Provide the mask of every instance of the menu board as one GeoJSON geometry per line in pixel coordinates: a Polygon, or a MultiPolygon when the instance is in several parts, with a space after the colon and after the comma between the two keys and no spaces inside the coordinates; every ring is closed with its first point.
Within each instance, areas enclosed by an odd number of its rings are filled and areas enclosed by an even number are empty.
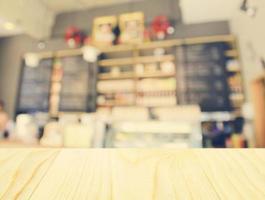
{"type": "Polygon", "coordinates": [[[24,65],[22,69],[21,80],[21,82],[19,90],[20,91],[18,99],[17,111],[18,115],[20,113],[45,112],[48,112],[49,102],[50,79],[52,67],[52,59],[43,59],[45,60],[41,60],[38,67],[31,67],[24,65]]]}
{"type": "Polygon", "coordinates": [[[75,56],[73,57],[65,57],[61,59],[61,63],[63,70],[62,88],[60,94],[59,111],[64,112],[85,112],[94,111],[96,106],[95,94],[96,88],[96,72],[94,64],[89,64],[80,56],[75,56]]]}
{"type": "Polygon", "coordinates": [[[226,62],[225,52],[226,46],[224,43],[212,43],[210,44],[205,44],[191,45],[185,46],[177,50],[177,54],[179,62],[178,64],[179,68],[178,76],[179,90],[179,98],[181,104],[199,104],[203,112],[222,111],[230,111],[231,107],[229,97],[229,89],[227,81],[226,62]]]}

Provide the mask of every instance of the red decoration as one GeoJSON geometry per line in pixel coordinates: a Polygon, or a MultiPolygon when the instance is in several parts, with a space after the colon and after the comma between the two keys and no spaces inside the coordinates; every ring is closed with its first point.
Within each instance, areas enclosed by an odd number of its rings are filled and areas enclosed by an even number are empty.
{"type": "Polygon", "coordinates": [[[152,22],[151,27],[151,31],[152,35],[159,39],[164,39],[167,34],[169,29],[171,26],[169,21],[167,17],[163,15],[155,17],[153,21],[152,22]]]}
{"type": "Polygon", "coordinates": [[[72,26],[68,28],[67,29],[65,35],[65,40],[69,46],[73,48],[76,47],[77,47],[83,44],[85,36],[84,35],[81,31],[81,30],[73,26],[72,26]]]}

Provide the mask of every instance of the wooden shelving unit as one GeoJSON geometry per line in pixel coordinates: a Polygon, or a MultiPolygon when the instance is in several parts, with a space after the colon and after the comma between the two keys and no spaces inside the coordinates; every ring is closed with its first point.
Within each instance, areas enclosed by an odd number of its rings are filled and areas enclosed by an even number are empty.
{"type": "MultiPolygon", "coordinates": [[[[98,47],[99,50],[103,53],[109,53],[122,52],[138,50],[152,49],[159,48],[173,47],[185,45],[192,45],[205,43],[226,42],[231,44],[234,48],[235,49],[237,49],[236,38],[234,35],[218,35],[214,36],[209,36],[190,38],[176,39],[172,40],[160,41],[148,42],[140,44],[132,45],[119,45],[103,47],[98,47]]],[[[37,53],[41,59],[42,58],[51,58],[55,56],[58,57],[75,56],[75,55],[79,56],[82,55],[82,49],[80,48],[72,49],[67,49],[55,51],[41,52],[37,53]]]]}
{"type": "MultiPolygon", "coordinates": [[[[111,58],[104,59],[98,62],[98,66],[111,70],[114,68],[121,68],[125,66],[131,66],[132,70],[131,72],[109,73],[103,73],[98,75],[98,81],[111,80],[133,80],[135,84],[135,92],[136,100],[135,105],[137,105],[137,101],[138,89],[139,81],[146,79],[155,79],[160,80],[170,78],[177,78],[178,71],[176,66],[175,72],[171,72],[167,73],[160,71],[140,73],[137,72],[136,67],[137,64],[143,64],[154,63],[159,64],[163,62],[172,62],[176,63],[176,52],[173,50],[181,46],[190,45],[209,44],[213,43],[222,42],[229,44],[231,48],[223,53],[225,56],[230,59],[240,60],[239,53],[237,47],[236,37],[232,35],[219,35],[217,36],[211,36],[192,38],[176,39],[172,40],[149,42],[140,44],[130,45],[119,45],[111,47],[99,48],[101,52],[107,55],[113,53],[131,52],[132,56],[131,57],[111,58]],[[141,55],[142,52],[153,50],[159,48],[169,49],[171,53],[168,52],[164,55],[159,56],[151,55],[152,56],[141,55]]],[[[232,103],[236,97],[240,95],[240,103],[238,98],[236,98],[236,102],[233,103],[234,107],[240,108],[244,100],[244,93],[240,94],[236,94],[230,95],[232,103]]],[[[241,76],[241,72],[240,68],[228,71],[229,73],[236,74],[241,76]]],[[[177,99],[176,102],[177,105],[177,99]]]]}
{"type": "Polygon", "coordinates": [[[141,79],[144,78],[162,78],[175,77],[176,75],[176,73],[161,73],[157,72],[155,73],[151,73],[139,75],[135,78],[141,79]]]}
{"type": "Polygon", "coordinates": [[[177,39],[161,41],[148,42],[140,44],[130,45],[119,45],[108,47],[99,47],[100,51],[104,53],[111,53],[125,51],[142,50],[160,48],[174,47],[178,46],[187,45],[192,45],[204,43],[210,43],[221,42],[234,43],[234,42],[237,38],[233,35],[219,35],[215,36],[209,36],[190,38],[177,39]]]}
{"type": "Polygon", "coordinates": [[[101,80],[116,80],[127,79],[131,79],[135,78],[135,77],[134,73],[124,73],[124,74],[116,76],[107,74],[104,74],[98,75],[98,79],[101,80]]]}
{"type": "MultiPolygon", "coordinates": [[[[176,54],[175,49],[184,46],[204,44],[209,44],[213,43],[222,42],[229,44],[231,48],[226,51],[225,54],[229,59],[234,59],[240,61],[239,52],[237,48],[237,41],[235,36],[231,35],[219,35],[215,36],[210,36],[191,38],[173,39],[171,40],[148,42],[140,44],[130,45],[121,45],[102,47],[97,47],[101,52],[105,54],[123,54],[127,52],[132,56],[111,58],[101,60],[96,64],[107,71],[113,68],[121,68],[124,66],[131,66],[133,70],[130,72],[110,73],[104,73],[98,74],[97,81],[118,80],[133,80],[135,84],[134,94],[137,94],[137,87],[140,81],[144,79],[156,79],[158,80],[170,78],[176,78],[179,72],[177,70],[174,72],[150,71],[142,73],[138,72],[135,66],[138,64],[148,64],[155,63],[159,65],[162,62],[176,62],[176,54]],[[142,54],[140,53],[156,49],[157,48],[164,48],[170,50],[164,55],[158,56],[142,54]]],[[[82,48],[77,48],[75,49],[67,49],[58,51],[42,52],[38,53],[40,58],[60,58],[70,56],[79,56],[83,54],[82,48]]],[[[237,75],[242,77],[240,67],[227,71],[232,75],[230,76],[237,75]]],[[[243,97],[240,103],[236,102],[235,104],[239,109],[244,101],[244,94],[243,91],[241,95],[243,97]]],[[[242,83],[243,79],[243,77],[241,81],[242,83]]]]}
{"type": "MultiPolygon", "coordinates": [[[[139,45],[131,45],[127,46],[127,48],[123,45],[119,47],[114,47],[113,51],[109,50],[102,53],[106,54],[120,51],[131,51],[132,55],[131,57],[119,58],[110,58],[102,60],[98,62],[98,66],[103,68],[107,68],[111,70],[113,68],[121,68],[125,66],[131,66],[131,72],[123,72],[117,74],[113,73],[98,73],[98,81],[107,81],[132,80],[134,83],[134,89],[133,94],[135,98],[133,104],[129,103],[124,105],[132,106],[136,105],[141,106],[138,98],[140,94],[142,95],[145,93],[140,93],[139,89],[138,89],[140,81],[146,79],[152,79],[163,80],[163,79],[176,77],[176,67],[173,72],[169,72],[155,71],[143,72],[141,73],[137,72],[137,64],[150,64],[154,63],[158,66],[163,62],[168,62],[175,63],[175,58],[174,54],[168,54],[156,56],[157,55],[150,55],[146,56],[146,55],[141,56],[141,51],[144,51],[148,49],[167,47],[172,47],[177,43],[170,41],[163,41],[159,42],[155,42],[139,45]]],[[[119,103],[115,103],[115,99],[113,102],[105,103],[98,103],[98,107],[106,107],[125,106],[119,103]]],[[[110,96],[112,94],[113,96],[118,95],[125,95],[126,92],[118,91],[110,94],[106,92],[105,96],[106,95],[110,96]]],[[[102,97],[102,92],[98,92],[102,97]]],[[[177,100],[174,101],[177,103],[177,100]]]]}
{"type": "Polygon", "coordinates": [[[227,57],[238,58],[239,56],[239,54],[237,50],[229,50],[225,52],[225,54],[227,57]]]}
{"type": "Polygon", "coordinates": [[[148,63],[159,62],[168,61],[172,61],[175,59],[173,55],[163,55],[159,56],[150,56],[134,57],[126,58],[110,59],[106,59],[98,62],[99,66],[104,67],[115,67],[120,66],[137,64],[141,63],[143,64],[148,63]]]}
{"type": "Polygon", "coordinates": [[[152,78],[162,78],[175,77],[176,73],[161,73],[158,72],[154,73],[150,73],[146,74],[136,75],[133,73],[127,73],[116,76],[107,74],[104,74],[98,75],[98,79],[101,80],[114,80],[131,79],[135,79],[152,78]]]}

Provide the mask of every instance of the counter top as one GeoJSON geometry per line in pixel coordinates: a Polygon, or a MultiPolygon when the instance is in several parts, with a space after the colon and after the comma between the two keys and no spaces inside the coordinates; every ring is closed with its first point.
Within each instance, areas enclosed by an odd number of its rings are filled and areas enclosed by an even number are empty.
{"type": "Polygon", "coordinates": [[[20,200],[84,200],[171,200],[176,199],[185,200],[187,199],[218,200],[222,199],[227,200],[244,200],[265,200],[265,150],[184,150],[138,150],[126,149],[120,150],[88,149],[84,150],[78,149],[0,149],[0,199],[9,200],[17,199],[20,200]]]}

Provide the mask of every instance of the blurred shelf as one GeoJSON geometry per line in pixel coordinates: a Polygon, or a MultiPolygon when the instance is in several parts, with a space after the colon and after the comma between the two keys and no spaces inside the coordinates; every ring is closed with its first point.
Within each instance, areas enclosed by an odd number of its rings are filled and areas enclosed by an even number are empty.
{"type": "Polygon", "coordinates": [[[126,107],[129,106],[127,107],[134,106],[136,105],[134,104],[119,104],[111,103],[107,103],[105,104],[97,104],[97,107],[126,107]]]}
{"type": "Polygon", "coordinates": [[[135,60],[133,57],[129,57],[131,58],[126,58],[106,59],[99,61],[98,64],[100,67],[114,67],[128,65],[133,64],[135,60]]]}
{"type": "Polygon", "coordinates": [[[233,100],[237,101],[238,99],[238,101],[241,100],[243,101],[245,99],[244,95],[239,93],[240,94],[232,94],[230,95],[230,99],[233,100]]]}
{"type": "Polygon", "coordinates": [[[86,112],[58,112],[58,117],[64,116],[67,115],[71,115],[80,116],[85,115],[88,113],[86,112]]]}
{"type": "Polygon", "coordinates": [[[123,73],[119,74],[118,76],[116,76],[109,74],[102,74],[98,75],[98,79],[101,80],[116,80],[127,79],[131,79],[135,78],[134,73],[123,73]]]}
{"type": "Polygon", "coordinates": [[[124,122],[116,122],[113,127],[116,130],[123,133],[130,133],[135,134],[139,133],[158,134],[156,133],[163,134],[175,134],[183,136],[191,135],[192,133],[192,128],[190,124],[176,121],[160,121],[156,120],[140,121],[134,122],[136,121],[129,121],[131,120],[124,122]]]}
{"type": "Polygon", "coordinates": [[[227,71],[231,73],[241,73],[241,72],[240,68],[236,68],[234,69],[228,69],[227,71]]]}
{"type": "Polygon", "coordinates": [[[104,95],[115,94],[129,94],[133,93],[134,95],[135,91],[128,91],[130,90],[126,91],[125,90],[123,91],[98,91],[98,94],[104,95]]]}
{"type": "Polygon", "coordinates": [[[227,42],[232,43],[236,41],[236,37],[233,35],[218,35],[214,36],[207,36],[191,38],[183,38],[170,40],[154,41],[133,45],[119,45],[101,48],[100,49],[103,53],[107,53],[123,51],[143,50],[149,49],[162,48],[174,47],[175,46],[188,45],[206,43],[223,42],[227,42]]]}
{"type": "Polygon", "coordinates": [[[214,113],[203,112],[201,116],[201,122],[206,122],[215,121],[219,122],[220,121],[229,121],[234,120],[235,116],[233,113],[229,112],[212,112],[214,113]]]}
{"type": "Polygon", "coordinates": [[[172,55],[163,55],[159,56],[151,56],[133,57],[126,58],[112,59],[107,59],[99,61],[98,63],[100,67],[114,67],[128,65],[133,65],[141,63],[141,64],[148,63],[161,62],[168,61],[172,61],[176,58],[172,55]]]}
{"type": "Polygon", "coordinates": [[[163,97],[168,97],[168,98],[172,97],[176,97],[176,95],[177,91],[175,90],[159,90],[155,91],[138,91],[136,92],[139,97],[141,97],[141,94],[143,94],[148,97],[152,97],[156,98],[163,97]]]}
{"type": "Polygon", "coordinates": [[[110,74],[102,74],[98,76],[99,80],[116,80],[127,79],[131,79],[138,78],[136,79],[153,78],[166,78],[175,77],[176,75],[176,73],[167,73],[156,72],[152,73],[148,73],[140,75],[136,75],[133,73],[121,73],[120,75],[116,76],[114,76],[110,74]]]}
{"type": "Polygon", "coordinates": [[[237,50],[229,50],[225,52],[225,55],[228,57],[236,58],[239,57],[239,54],[237,50]]]}
{"type": "MultiPolygon", "coordinates": [[[[96,47],[103,53],[109,53],[116,52],[129,51],[140,50],[149,49],[162,48],[178,46],[185,45],[192,45],[204,43],[224,42],[235,43],[237,38],[233,35],[216,35],[214,36],[207,36],[191,38],[182,38],[170,40],[157,41],[153,41],[140,44],[130,45],[123,44],[103,47],[96,47]]],[[[78,56],[83,54],[82,49],[83,48],[69,49],[71,48],[63,50],[55,51],[40,52],[36,54],[42,58],[50,58],[54,56],[57,57],[78,56]]]]}
{"type": "Polygon", "coordinates": [[[59,58],[64,57],[77,56],[81,56],[83,54],[82,49],[78,48],[76,49],[70,49],[60,50],[54,53],[55,57],[59,58]]]}
{"type": "Polygon", "coordinates": [[[204,43],[210,43],[221,42],[225,42],[234,43],[236,41],[236,37],[233,35],[217,35],[215,36],[207,36],[191,38],[183,39],[182,41],[185,46],[185,44],[188,45],[192,45],[204,43]]]}
{"type": "Polygon", "coordinates": [[[160,48],[164,48],[178,46],[182,44],[182,41],[180,40],[165,40],[163,41],[154,41],[141,44],[137,45],[136,48],[140,50],[151,49],[160,48]]]}
{"type": "Polygon", "coordinates": [[[139,75],[137,75],[137,78],[162,78],[175,77],[176,75],[176,73],[165,73],[165,74],[158,72],[154,72],[156,73],[151,73],[139,75]]]}
{"type": "Polygon", "coordinates": [[[99,46],[99,50],[104,53],[112,53],[124,51],[126,52],[127,51],[131,51],[135,49],[135,45],[114,45],[116,46],[100,47],[99,46]]]}

